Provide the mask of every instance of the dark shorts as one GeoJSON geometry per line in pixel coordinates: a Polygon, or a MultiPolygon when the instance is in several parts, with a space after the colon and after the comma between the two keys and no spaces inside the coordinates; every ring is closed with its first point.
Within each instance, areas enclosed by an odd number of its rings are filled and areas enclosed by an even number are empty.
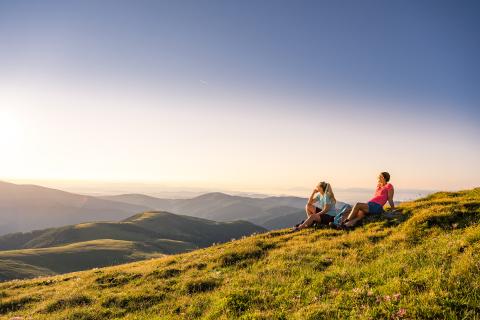
{"type": "Polygon", "coordinates": [[[384,207],[379,204],[374,202],[369,201],[371,202],[368,202],[368,208],[369,214],[380,214],[384,212],[383,208],[384,207]]]}
{"type": "MultiPolygon", "coordinates": [[[[334,221],[334,217],[327,214],[322,214],[321,216],[320,214],[321,221],[319,223],[321,224],[328,225],[329,223],[334,221]]],[[[316,207],[315,211],[318,213],[322,211],[320,208],[316,207]]]]}

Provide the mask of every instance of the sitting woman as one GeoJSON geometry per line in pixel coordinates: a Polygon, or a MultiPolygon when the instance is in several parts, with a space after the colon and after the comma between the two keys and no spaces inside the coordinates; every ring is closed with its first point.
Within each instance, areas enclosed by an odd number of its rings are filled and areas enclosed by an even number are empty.
{"type": "Polygon", "coordinates": [[[310,197],[306,206],[307,219],[299,225],[296,226],[291,230],[296,231],[309,227],[314,223],[328,225],[334,222],[335,217],[338,213],[335,208],[336,200],[332,189],[329,183],[325,182],[320,182],[315,188],[312,193],[310,197]]]}
{"type": "Polygon", "coordinates": [[[388,201],[392,209],[394,209],[394,204],[393,200],[394,190],[393,186],[389,182],[390,178],[390,174],[387,172],[382,172],[378,177],[378,182],[377,186],[376,191],[373,198],[366,203],[358,203],[354,206],[349,215],[342,225],[345,228],[351,228],[363,218],[368,214],[380,214],[384,212],[383,207],[386,203],[388,201]]]}

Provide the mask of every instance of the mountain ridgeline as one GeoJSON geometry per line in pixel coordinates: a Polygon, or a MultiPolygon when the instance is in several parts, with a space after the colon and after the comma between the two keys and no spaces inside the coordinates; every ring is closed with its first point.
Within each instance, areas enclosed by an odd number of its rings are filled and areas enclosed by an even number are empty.
{"type": "Polygon", "coordinates": [[[90,196],[80,195],[49,188],[33,185],[22,185],[4,182],[0,182],[0,235],[15,232],[22,232],[45,228],[56,227],[90,221],[113,221],[123,219],[140,212],[151,210],[148,207],[106,200],[90,196]]]}
{"type": "Polygon", "coordinates": [[[291,225],[281,221],[281,217],[296,213],[295,220],[299,221],[305,217],[304,207],[307,199],[295,197],[277,197],[255,198],[228,195],[223,193],[209,193],[190,199],[162,199],[139,194],[133,194],[103,197],[95,197],[75,194],[59,190],[32,185],[19,185],[0,181],[0,235],[17,232],[27,232],[32,230],[58,227],[86,222],[113,221],[119,221],[138,213],[149,211],[164,211],[222,222],[240,220],[246,220],[261,226],[271,219],[276,219],[277,224],[267,224],[276,228],[282,228],[291,225]]]}
{"type": "MultiPolygon", "coordinates": [[[[307,199],[303,198],[288,196],[279,196],[260,198],[255,198],[229,195],[224,193],[215,192],[206,194],[190,199],[163,199],[137,194],[130,194],[102,197],[101,198],[105,200],[119,202],[132,205],[145,206],[155,210],[160,210],[218,221],[223,221],[246,220],[262,226],[268,220],[296,213],[296,220],[304,219],[305,213],[304,209],[307,199]]],[[[278,227],[283,228],[288,225],[279,225],[278,227]]]]}

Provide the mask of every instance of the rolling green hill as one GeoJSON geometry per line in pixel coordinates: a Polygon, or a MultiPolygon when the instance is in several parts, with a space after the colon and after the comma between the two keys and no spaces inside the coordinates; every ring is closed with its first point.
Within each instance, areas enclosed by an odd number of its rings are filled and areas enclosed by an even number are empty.
{"type": "Polygon", "coordinates": [[[192,217],[172,214],[167,212],[145,212],[128,218],[121,222],[107,222],[85,223],[24,233],[11,234],[0,237],[0,248],[5,251],[0,251],[0,280],[38,276],[68,272],[129,262],[154,257],[188,251],[210,245],[214,243],[227,241],[257,232],[262,232],[266,230],[243,220],[223,223],[192,217]]]}
{"type": "Polygon", "coordinates": [[[400,205],[400,212],[371,217],[361,226],[350,232],[327,229],[308,229],[294,233],[287,230],[273,231],[186,253],[110,267],[30,280],[4,282],[0,284],[0,316],[9,319],[15,316],[38,319],[316,319],[480,319],[480,188],[472,190],[450,193],[437,193],[426,198],[400,205]]]}
{"type": "MultiPolygon", "coordinates": [[[[30,272],[24,268],[34,268],[37,273],[32,275],[43,275],[63,273],[112,265],[144,259],[163,256],[165,254],[157,253],[162,250],[153,244],[147,244],[139,242],[117,240],[104,239],[81,242],[58,247],[4,251],[0,251],[0,280],[15,278],[22,274],[27,277],[31,276],[30,272]],[[15,270],[10,270],[3,265],[6,263],[16,263],[15,270]]],[[[183,243],[185,250],[196,248],[194,246],[183,243]]]]}

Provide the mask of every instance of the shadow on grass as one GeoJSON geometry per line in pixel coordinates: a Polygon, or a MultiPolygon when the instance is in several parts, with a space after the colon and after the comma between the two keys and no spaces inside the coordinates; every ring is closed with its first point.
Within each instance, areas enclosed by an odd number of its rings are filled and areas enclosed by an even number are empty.
{"type": "Polygon", "coordinates": [[[38,298],[32,297],[23,297],[21,298],[15,299],[8,301],[4,302],[0,302],[0,314],[7,314],[7,313],[16,311],[24,309],[29,303],[38,302],[39,300],[38,298]]]}
{"type": "Polygon", "coordinates": [[[272,242],[259,240],[255,244],[255,246],[244,248],[235,249],[229,252],[224,253],[219,259],[221,267],[226,267],[235,265],[244,266],[253,263],[258,260],[266,256],[268,251],[277,247],[277,244],[272,242]]]}
{"type": "Polygon", "coordinates": [[[91,304],[93,300],[89,297],[84,295],[74,295],[74,296],[63,299],[58,300],[52,303],[51,303],[46,307],[45,312],[50,313],[69,308],[81,306],[86,306],[91,304]]]}
{"type": "Polygon", "coordinates": [[[120,272],[119,273],[109,274],[107,274],[97,278],[95,281],[97,285],[103,288],[108,288],[120,286],[124,285],[135,279],[139,278],[142,276],[140,274],[136,274],[120,272]]]}
{"type": "Polygon", "coordinates": [[[211,291],[218,287],[221,284],[219,280],[215,279],[200,279],[198,280],[193,280],[189,282],[186,283],[185,288],[186,293],[191,295],[192,294],[211,291]]]}
{"type": "Polygon", "coordinates": [[[174,268],[169,268],[171,269],[157,270],[156,270],[147,275],[147,277],[149,277],[159,279],[167,279],[171,278],[176,277],[181,274],[182,271],[178,269],[174,268]]]}
{"type": "Polygon", "coordinates": [[[103,307],[108,308],[117,308],[122,309],[128,312],[140,311],[153,306],[158,303],[163,301],[165,298],[165,294],[131,294],[133,295],[121,296],[115,296],[107,298],[102,304],[103,307]]]}

